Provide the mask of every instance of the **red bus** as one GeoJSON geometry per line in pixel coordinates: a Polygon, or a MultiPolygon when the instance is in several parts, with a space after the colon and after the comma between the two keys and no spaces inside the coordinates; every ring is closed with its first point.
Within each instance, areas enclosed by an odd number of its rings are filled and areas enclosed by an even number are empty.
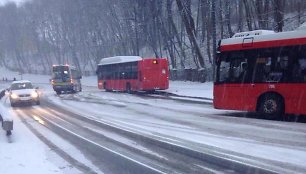
{"type": "Polygon", "coordinates": [[[103,58],[98,65],[97,70],[98,81],[98,85],[99,89],[104,89],[108,91],[114,90],[131,92],[132,91],[144,91],[163,90],[168,89],[169,85],[169,80],[168,78],[169,74],[168,67],[168,63],[167,59],[163,58],[155,58],[145,59],[138,56],[117,56],[115,57],[103,58]]]}
{"type": "Polygon", "coordinates": [[[235,34],[232,38],[220,40],[216,61],[216,76],[214,86],[214,107],[218,109],[238,110],[249,111],[256,111],[262,113],[267,118],[271,119],[280,118],[285,114],[289,114],[306,115],[306,28],[305,26],[293,31],[276,33],[272,31],[267,31],[261,30],[239,33],[235,34]]]}

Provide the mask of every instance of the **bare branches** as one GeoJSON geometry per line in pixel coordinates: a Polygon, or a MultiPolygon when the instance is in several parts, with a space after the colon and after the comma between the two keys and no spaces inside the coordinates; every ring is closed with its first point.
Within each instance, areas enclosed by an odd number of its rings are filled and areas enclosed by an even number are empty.
{"type": "Polygon", "coordinates": [[[188,69],[196,72],[197,76],[190,78],[205,82],[205,78],[212,79],[212,66],[216,51],[216,44],[218,40],[232,36],[234,32],[257,29],[273,29],[277,31],[283,31],[285,24],[299,24],[306,21],[305,15],[306,1],[300,0],[285,1],[281,0],[171,0],[94,0],[87,1],[83,0],[32,0],[19,7],[12,3],[0,7],[0,61],[20,71],[30,71],[34,68],[43,73],[48,73],[50,66],[54,63],[69,63],[73,64],[86,73],[94,72],[96,63],[103,57],[119,55],[139,55],[145,57],[161,57],[167,55],[171,64],[170,69],[184,71],[188,69]],[[291,16],[285,16],[288,12],[291,16]]]}

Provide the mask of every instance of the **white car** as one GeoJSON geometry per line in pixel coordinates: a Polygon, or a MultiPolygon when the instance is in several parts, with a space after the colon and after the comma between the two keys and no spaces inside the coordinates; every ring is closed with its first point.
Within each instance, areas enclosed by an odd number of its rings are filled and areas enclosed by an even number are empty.
{"type": "Polygon", "coordinates": [[[21,103],[35,104],[38,105],[40,104],[39,94],[37,90],[38,89],[35,89],[30,81],[26,80],[23,80],[19,81],[14,81],[9,89],[9,94],[10,102],[12,107],[16,106],[16,104],[21,103]]]}

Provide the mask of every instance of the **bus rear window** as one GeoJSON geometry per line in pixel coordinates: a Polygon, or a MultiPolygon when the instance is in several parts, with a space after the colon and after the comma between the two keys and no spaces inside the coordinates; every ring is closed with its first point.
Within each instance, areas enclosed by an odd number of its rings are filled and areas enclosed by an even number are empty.
{"type": "Polygon", "coordinates": [[[53,71],[60,71],[60,72],[64,71],[68,71],[69,69],[69,67],[67,66],[54,66],[53,69],[53,71]]]}
{"type": "Polygon", "coordinates": [[[70,77],[69,68],[68,66],[54,66],[53,69],[53,78],[58,79],[64,78],[68,78],[70,77]]]}

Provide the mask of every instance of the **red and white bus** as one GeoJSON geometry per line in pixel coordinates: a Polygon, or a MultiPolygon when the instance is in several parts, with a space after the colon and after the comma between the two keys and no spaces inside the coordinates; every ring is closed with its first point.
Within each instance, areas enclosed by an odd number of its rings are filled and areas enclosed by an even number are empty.
{"type": "Polygon", "coordinates": [[[277,118],[283,115],[283,113],[305,115],[306,113],[306,28],[305,26],[293,31],[276,33],[272,31],[267,31],[261,30],[239,33],[235,34],[232,38],[220,40],[216,61],[216,76],[214,86],[214,107],[218,109],[240,110],[249,111],[257,111],[262,113],[267,118],[277,118]]]}
{"type": "Polygon", "coordinates": [[[97,70],[98,81],[98,85],[99,89],[104,89],[108,91],[114,90],[131,92],[132,91],[144,91],[163,90],[168,89],[169,85],[169,78],[168,63],[167,59],[163,58],[153,58],[145,59],[138,56],[117,56],[115,57],[103,58],[98,65],[97,70]]]}

